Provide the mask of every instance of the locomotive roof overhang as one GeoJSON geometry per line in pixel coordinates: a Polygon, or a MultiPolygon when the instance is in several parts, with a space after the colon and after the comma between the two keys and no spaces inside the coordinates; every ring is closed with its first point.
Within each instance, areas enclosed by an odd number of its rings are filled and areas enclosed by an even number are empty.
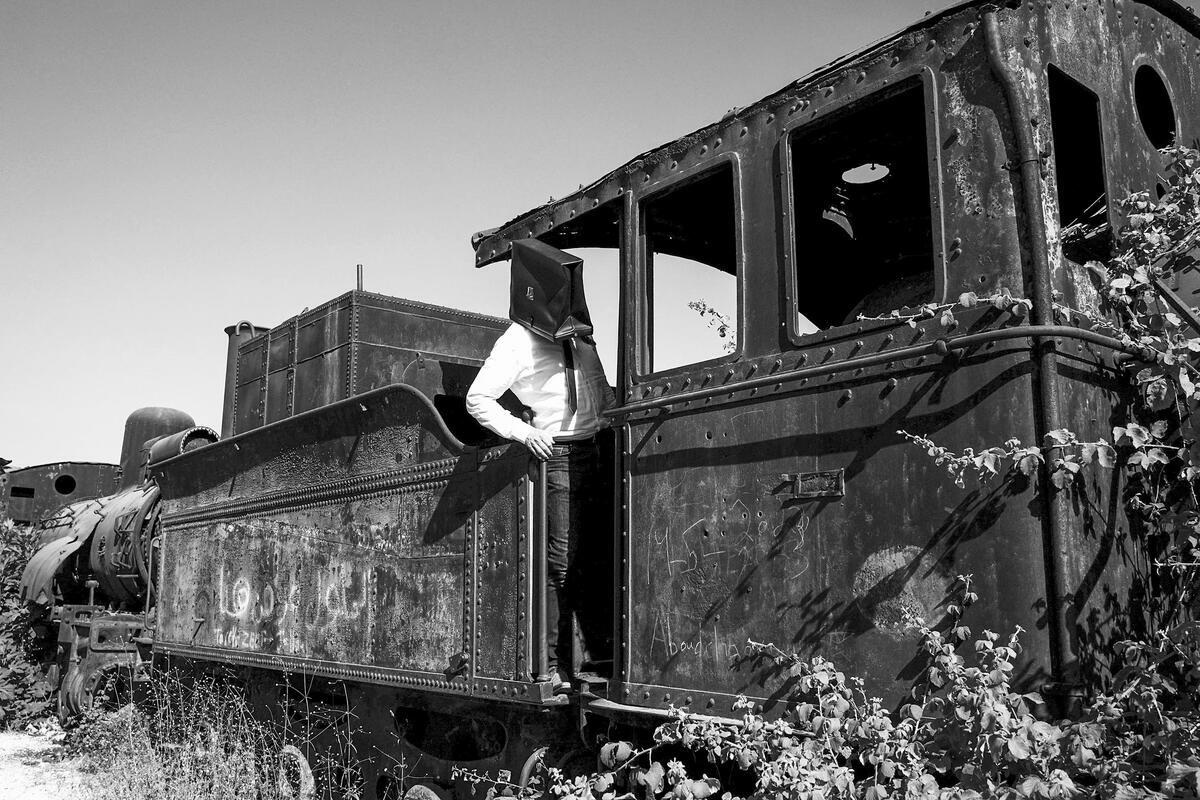
{"type": "MultiPolygon", "coordinates": [[[[639,155],[595,181],[558,200],[552,200],[493,229],[482,231],[472,236],[477,268],[509,257],[512,240],[537,236],[561,248],[607,246],[612,242],[611,220],[603,216],[584,217],[586,211],[622,198],[631,187],[640,186],[676,170],[688,155],[715,157],[720,147],[746,135],[753,124],[774,123],[776,114],[794,114],[811,109],[824,100],[834,100],[840,84],[849,78],[856,84],[866,78],[866,70],[882,61],[890,50],[893,54],[890,64],[894,67],[904,60],[901,52],[924,59],[923,42],[936,42],[945,26],[947,36],[959,37],[972,31],[959,29],[963,17],[975,17],[994,7],[1019,7],[1022,2],[987,0],[967,0],[954,4],[864,48],[833,61],[745,108],[736,109],[720,120],[639,155]],[[563,235],[553,236],[557,228],[563,235]]],[[[1147,6],[1163,14],[1200,39],[1200,17],[1174,0],[1133,0],[1133,4],[1147,6]]],[[[688,256],[689,244],[680,240],[677,255],[688,256]]],[[[1121,5],[1131,0],[1108,0],[1121,5]]],[[[1040,6],[1051,0],[1036,0],[1040,6]]]]}
{"type": "Polygon", "coordinates": [[[74,461],[60,461],[58,462],[49,462],[12,469],[7,470],[4,474],[10,478],[20,473],[36,470],[42,470],[66,467],[106,467],[117,468],[117,464],[106,462],[74,461]]]}

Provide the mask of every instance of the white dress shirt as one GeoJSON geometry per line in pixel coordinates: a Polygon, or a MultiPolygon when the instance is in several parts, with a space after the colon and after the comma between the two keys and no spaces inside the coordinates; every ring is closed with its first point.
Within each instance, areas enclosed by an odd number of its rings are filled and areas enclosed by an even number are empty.
{"type": "Polygon", "coordinates": [[[514,322],[499,338],[467,393],[466,404],[468,412],[485,427],[505,438],[521,441],[533,429],[541,430],[561,440],[591,435],[607,424],[600,413],[615,403],[594,344],[572,339],[577,405],[574,415],[568,409],[566,375],[562,344],[548,341],[514,322]],[[510,389],[533,413],[532,425],[517,418],[500,406],[496,399],[510,389]]]}

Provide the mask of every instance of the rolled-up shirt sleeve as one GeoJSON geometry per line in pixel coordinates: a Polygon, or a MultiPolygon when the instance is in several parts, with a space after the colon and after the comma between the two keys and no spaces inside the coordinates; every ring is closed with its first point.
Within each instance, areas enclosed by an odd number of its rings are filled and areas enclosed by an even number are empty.
{"type": "Polygon", "coordinates": [[[466,399],[466,410],[483,426],[505,438],[521,441],[534,428],[506,411],[497,401],[519,379],[526,368],[512,336],[502,335],[497,341],[468,391],[466,399]]]}

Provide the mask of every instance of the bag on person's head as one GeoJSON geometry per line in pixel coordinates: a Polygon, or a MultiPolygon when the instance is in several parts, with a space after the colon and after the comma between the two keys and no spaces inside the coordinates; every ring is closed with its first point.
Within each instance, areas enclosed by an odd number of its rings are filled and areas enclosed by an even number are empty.
{"type": "Polygon", "coordinates": [[[551,342],[562,342],[574,337],[589,337],[593,329],[585,298],[582,274],[582,259],[535,239],[530,238],[512,241],[510,300],[510,319],[551,342]]]}

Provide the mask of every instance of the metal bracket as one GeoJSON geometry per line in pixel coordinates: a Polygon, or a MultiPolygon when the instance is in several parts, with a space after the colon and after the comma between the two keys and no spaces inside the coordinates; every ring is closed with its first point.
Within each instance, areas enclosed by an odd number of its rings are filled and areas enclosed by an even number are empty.
{"type": "Polygon", "coordinates": [[[469,664],[469,651],[463,650],[448,657],[448,667],[443,673],[446,679],[449,680],[457,676],[465,674],[468,670],[469,664]]]}
{"type": "Polygon", "coordinates": [[[779,473],[779,483],[773,494],[790,494],[793,499],[812,499],[824,497],[841,497],[845,496],[844,477],[844,470],[840,468],[836,470],[790,473],[779,473]]]}

